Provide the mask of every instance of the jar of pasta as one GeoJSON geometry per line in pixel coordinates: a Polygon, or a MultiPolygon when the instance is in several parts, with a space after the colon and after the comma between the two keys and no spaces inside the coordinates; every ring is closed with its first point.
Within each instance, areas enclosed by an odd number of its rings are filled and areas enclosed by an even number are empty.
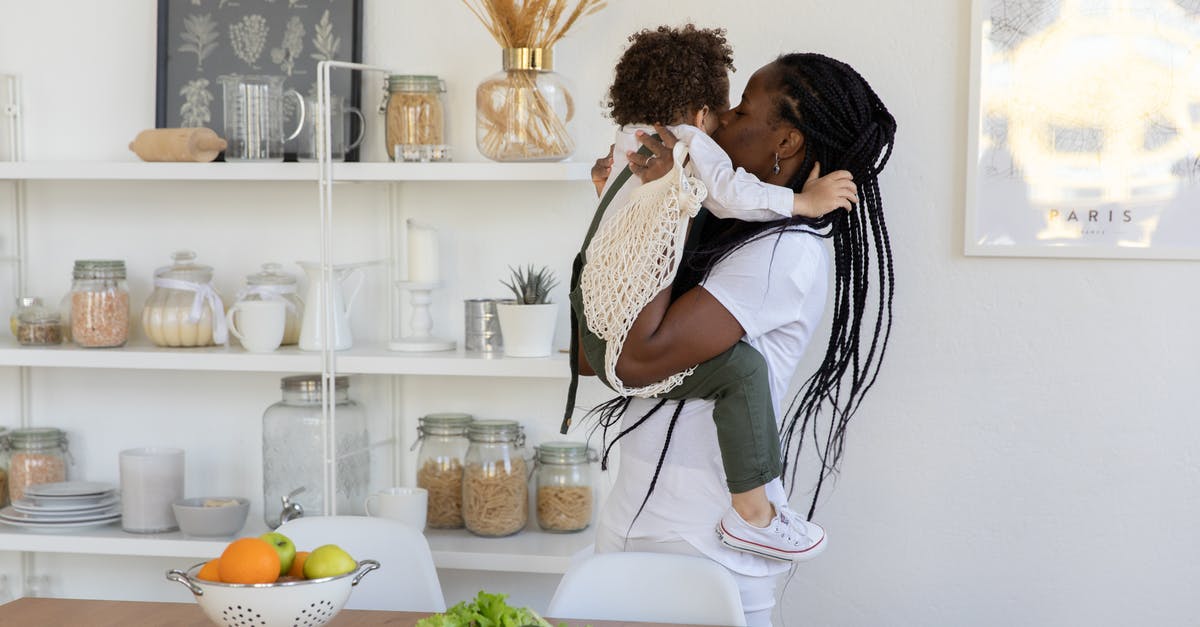
{"type": "Polygon", "coordinates": [[[455,529],[464,527],[462,511],[463,494],[464,460],[469,444],[466,430],[473,419],[471,415],[463,413],[436,413],[423,416],[419,420],[417,444],[419,448],[417,459],[417,486],[428,491],[427,526],[436,529],[455,529]]]}
{"type": "Polygon", "coordinates": [[[388,95],[382,108],[386,116],[386,139],[385,144],[389,159],[396,161],[450,161],[445,135],[445,116],[444,95],[446,91],[445,82],[436,76],[422,75],[389,75],[387,81],[388,95]]]}
{"type": "Polygon", "coordinates": [[[77,260],[74,265],[73,278],[69,301],[70,339],[80,347],[118,347],[127,343],[129,328],[129,294],[126,282],[126,268],[123,260],[77,260]]]}
{"type": "Polygon", "coordinates": [[[61,482],[67,479],[67,463],[69,458],[66,435],[62,430],[55,428],[30,428],[14,430],[8,435],[8,474],[9,496],[14,501],[23,497],[26,488],[34,484],[61,482]]]}
{"type": "Polygon", "coordinates": [[[519,423],[509,420],[475,420],[468,427],[469,446],[466,454],[463,484],[463,518],[467,530],[478,535],[495,537],[515,534],[525,527],[528,517],[527,465],[523,455],[524,433],[519,423]]]}
{"type": "Polygon", "coordinates": [[[575,442],[548,442],[538,446],[536,450],[535,476],[536,496],[536,515],[539,526],[545,531],[563,533],[580,531],[588,527],[592,518],[593,496],[590,462],[595,461],[586,444],[575,442]]]}

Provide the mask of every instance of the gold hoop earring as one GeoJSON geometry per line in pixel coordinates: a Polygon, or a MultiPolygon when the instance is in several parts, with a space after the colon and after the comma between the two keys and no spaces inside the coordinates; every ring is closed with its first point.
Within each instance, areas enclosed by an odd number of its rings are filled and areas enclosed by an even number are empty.
{"type": "Polygon", "coordinates": [[[772,174],[779,174],[781,170],[779,154],[775,152],[775,157],[774,164],[772,170],[772,174]]]}

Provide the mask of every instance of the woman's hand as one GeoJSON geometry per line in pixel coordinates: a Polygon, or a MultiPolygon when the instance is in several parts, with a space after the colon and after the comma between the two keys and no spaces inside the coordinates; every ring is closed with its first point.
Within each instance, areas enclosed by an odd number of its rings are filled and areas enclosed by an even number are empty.
{"type": "Polygon", "coordinates": [[[594,164],[591,170],[591,177],[598,196],[600,196],[610,174],[613,163],[613,155],[614,145],[610,144],[610,149],[607,156],[597,159],[594,164]]]}
{"type": "Polygon", "coordinates": [[[667,174],[674,167],[672,150],[677,142],[677,138],[664,126],[656,123],[654,127],[659,136],[659,139],[642,131],[637,131],[637,136],[640,143],[651,151],[651,155],[645,156],[636,152],[627,152],[627,156],[631,170],[644,183],[659,179],[667,174]]]}

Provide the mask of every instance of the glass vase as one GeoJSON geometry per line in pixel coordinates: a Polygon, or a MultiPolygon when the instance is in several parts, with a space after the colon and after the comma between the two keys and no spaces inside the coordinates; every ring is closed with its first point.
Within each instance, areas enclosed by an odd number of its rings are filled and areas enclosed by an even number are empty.
{"type": "Polygon", "coordinates": [[[568,158],[574,151],[571,122],[574,116],[573,89],[562,76],[552,71],[552,50],[540,48],[507,48],[502,51],[503,71],[490,76],[479,85],[476,92],[476,144],[482,155],[497,161],[555,161],[568,158]]]}

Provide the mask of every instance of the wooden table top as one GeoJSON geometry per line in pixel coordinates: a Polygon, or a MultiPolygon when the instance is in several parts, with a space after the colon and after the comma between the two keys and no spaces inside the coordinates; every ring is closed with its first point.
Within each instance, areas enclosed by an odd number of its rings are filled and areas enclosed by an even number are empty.
{"type": "MultiPolygon", "coordinates": [[[[138,602],[40,598],[22,598],[0,606],[0,627],[76,626],[103,627],[212,627],[212,623],[195,603],[138,602]]],[[[411,627],[420,619],[429,616],[429,613],[352,610],[343,610],[329,623],[330,627],[376,627],[380,626],[411,627]]],[[[563,621],[547,618],[553,624],[566,623],[574,627],[589,625],[593,627],[665,627],[666,623],[655,623],[579,620],[563,621]]]]}

